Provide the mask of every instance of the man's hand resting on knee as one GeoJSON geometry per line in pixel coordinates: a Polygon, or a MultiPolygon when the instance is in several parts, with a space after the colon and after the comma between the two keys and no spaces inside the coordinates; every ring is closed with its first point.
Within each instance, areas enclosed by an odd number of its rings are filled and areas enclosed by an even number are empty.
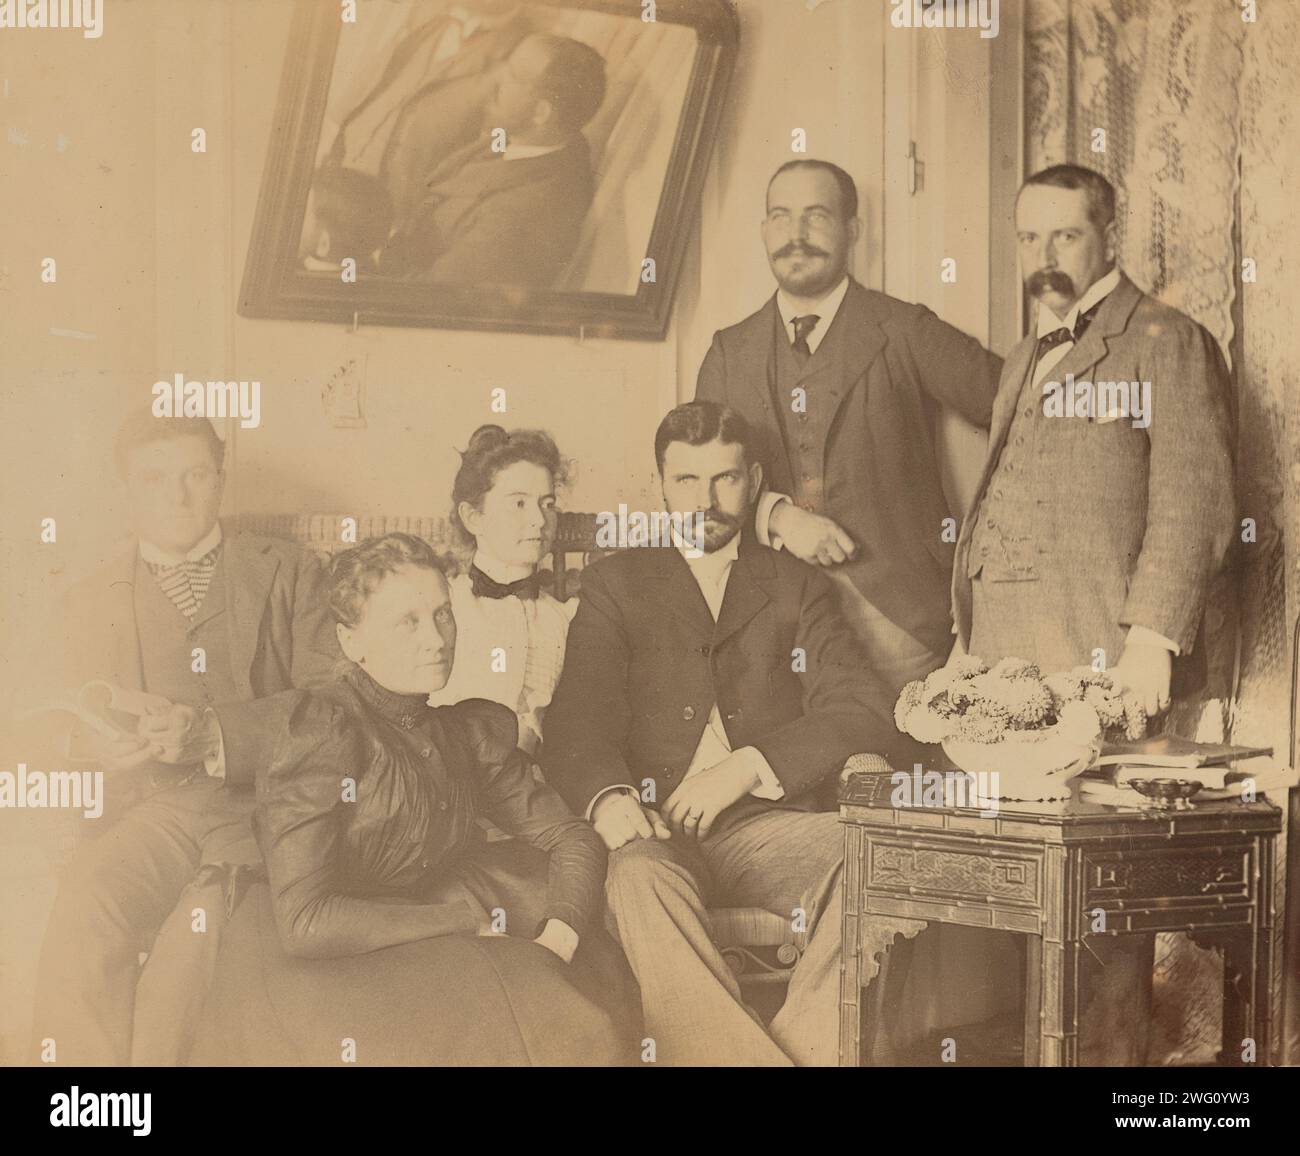
{"type": "Polygon", "coordinates": [[[621,791],[611,791],[597,802],[592,812],[591,822],[611,853],[634,839],[671,838],[671,832],[657,811],[642,805],[633,794],[621,791]]]}

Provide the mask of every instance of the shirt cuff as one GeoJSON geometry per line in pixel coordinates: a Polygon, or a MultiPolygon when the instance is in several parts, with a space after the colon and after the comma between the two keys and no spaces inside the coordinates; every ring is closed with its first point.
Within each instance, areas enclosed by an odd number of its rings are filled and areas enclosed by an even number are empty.
{"type": "Polygon", "coordinates": [[[216,752],[204,759],[204,767],[208,776],[224,782],[226,775],[225,747],[218,717],[212,707],[206,707],[204,713],[204,718],[210,718],[217,731],[218,739],[216,752]]]}
{"type": "Polygon", "coordinates": [[[1131,625],[1125,643],[1133,643],[1162,646],[1176,656],[1181,654],[1181,649],[1176,643],[1155,631],[1140,625],[1131,625]]]}
{"type": "Polygon", "coordinates": [[[584,813],[584,819],[590,823],[594,809],[601,798],[613,791],[622,791],[628,793],[640,803],[640,795],[632,786],[625,784],[617,784],[604,788],[592,797],[584,813]]]}
{"type": "Polygon", "coordinates": [[[779,535],[774,536],[770,529],[770,518],[776,507],[782,502],[787,502],[791,500],[787,495],[766,490],[756,503],[755,518],[755,526],[756,536],[760,544],[776,549],[782,549],[779,535]]]}
{"type": "Polygon", "coordinates": [[[784,788],[770,766],[766,758],[761,751],[753,747],[744,747],[735,752],[735,756],[743,756],[748,767],[753,770],[759,779],[759,784],[748,793],[753,797],[773,801],[782,799],[785,795],[784,788]]]}
{"type": "Polygon", "coordinates": [[[576,911],[562,906],[554,909],[548,909],[547,913],[538,924],[533,938],[537,939],[544,933],[548,924],[553,921],[560,925],[556,933],[563,939],[572,943],[571,951],[575,952],[580,942],[581,936],[574,923],[579,921],[576,911]]]}

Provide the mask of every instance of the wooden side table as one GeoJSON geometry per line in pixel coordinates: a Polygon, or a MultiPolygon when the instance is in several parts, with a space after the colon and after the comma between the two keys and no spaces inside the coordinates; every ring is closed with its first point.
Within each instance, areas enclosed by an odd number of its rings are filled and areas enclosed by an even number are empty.
{"type": "Polygon", "coordinates": [[[1190,809],[1161,811],[1109,806],[1080,800],[1077,784],[1070,800],[1054,803],[1003,802],[995,817],[958,807],[894,808],[890,774],[853,774],[840,789],[840,813],[845,833],[843,957],[841,992],[841,1065],[856,1066],[860,1063],[864,916],[890,916],[1013,931],[1028,936],[1024,1058],[1026,1066],[1072,1066],[1078,1062],[1079,955],[1099,909],[1105,913],[1106,935],[1181,930],[1225,953],[1225,999],[1221,1061],[1240,1062],[1244,1038],[1255,1040],[1257,1063],[1273,1063],[1273,1008],[1280,1007],[1282,934],[1274,900],[1275,844],[1283,822],[1282,810],[1268,802],[1210,801],[1190,809]]]}

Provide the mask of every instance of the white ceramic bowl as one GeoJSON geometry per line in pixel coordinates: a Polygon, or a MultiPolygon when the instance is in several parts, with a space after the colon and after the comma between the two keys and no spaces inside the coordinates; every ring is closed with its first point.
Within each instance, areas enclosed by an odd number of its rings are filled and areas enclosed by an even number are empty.
{"type": "Polygon", "coordinates": [[[1100,736],[1087,743],[1048,731],[1047,737],[1034,741],[1008,737],[993,743],[976,742],[950,738],[941,743],[945,753],[961,770],[975,774],[998,774],[997,786],[987,782],[988,793],[1004,800],[1039,801],[1068,797],[1069,793],[1068,781],[1091,765],[1100,753],[1100,736]]]}

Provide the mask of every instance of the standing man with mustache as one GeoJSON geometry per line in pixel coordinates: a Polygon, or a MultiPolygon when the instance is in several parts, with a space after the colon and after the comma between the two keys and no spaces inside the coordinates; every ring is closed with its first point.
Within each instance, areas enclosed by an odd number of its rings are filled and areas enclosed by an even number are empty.
{"type": "Polygon", "coordinates": [[[746,417],[759,439],[770,488],[756,509],[759,539],[829,570],[843,612],[878,674],[895,694],[907,682],[940,666],[951,646],[950,591],[953,545],[941,537],[945,519],[951,516],[941,485],[934,430],[938,405],[949,406],[980,428],[988,428],[1001,360],[924,308],[866,289],[848,274],[849,256],[861,233],[856,186],[844,169],[823,160],[794,160],[779,168],[769,183],[762,235],[778,290],[756,314],[716,334],[699,372],[696,397],[732,406],[746,417]]]}
{"type": "Polygon", "coordinates": [[[959,646],[991,663],[1005,656],[1029,658],[1047,672],[1091,663],[1100,649],[1113,676],[1136,694],[1153,717],[1170,706],[1173,659],[1194,652],[1209,583],[1223,561],[1233,529],[1234,420],[1226,365],[1215,339],[1194,320],[1142,293],[1116,264],[1115,191],[1103,176],[1080,166],[1060,164],[1029,177],[1020,191],[1015,212],[1025,289],[1039,305],[1036,328],[1009,355],[995,408],[989,456],[959,542],[954,597],[959,646]],[[1138,418],[1120,394],[1081,417],[1067,400],[1063,416],[1051,402],[1070,382],[1146,384],[1146,413],[1138,418]]]}
{"type": "MultiPolygon", "coordinates": [[[[1194,320],[1142,293],[1116,265],[1115,190],[1103,176],[1078,165],[1057,165],[1029,177],[1018,195],[1016,223],[1025,288],[1039,305],[1036,328],[1009,354],[993,413],[990,453],[957,548],[953,596],[958,635],[954,655],[966,650],[991,664],[1009,655],[1035,661],[1045,673],[1096,662],[1099,652],[1114,678],[1137,696],[1154,717],[1171,703],[1171,672],[1195,649],[1209,586],[1233,533],[1234,422],[1226,363],[1214,338],[1194,320]],[[1104,382],[1143,386],[1143,413],[1135,416],[1131,393],[1094,393],[1104,404],[1054,404],[1061,384],[1104,382]]],[[[1089,971],[1096,979],[1093,1003],[1080,1011],[1078,1038],[1080,1063],[1143,1064],[1150,1017],[1152,937],[1089,938],[1080,957],[1086,997],[1089,971]]]]}

